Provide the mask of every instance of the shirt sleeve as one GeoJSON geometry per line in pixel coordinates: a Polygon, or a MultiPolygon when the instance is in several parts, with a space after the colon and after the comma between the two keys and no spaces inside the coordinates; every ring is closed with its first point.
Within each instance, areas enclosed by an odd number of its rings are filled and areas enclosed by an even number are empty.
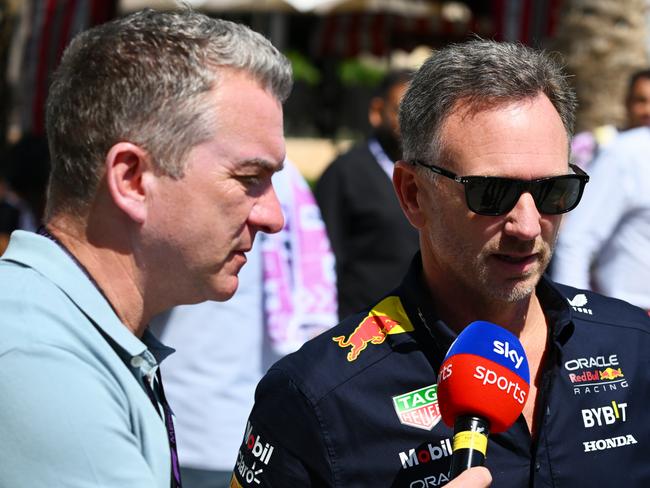
{"type": "Polygon", "coordinates": [[[248,420],[232,478],[231,487],[287,487],[291,486],[310,487],[314,486],[323,487],[334,486],[332,479],[331,465],[316,412],[311,403],[283,371],[272,368],[261,381],[256,391],[255,402],[248,420]]]}
{"type": "Polygon", "coordinates": [[[618,150],[616,145],[608,149],[592,164],[593,170],[586,186],[582,200],[576,209],[567,214],[560,231],[553,264],[552,274],[555,281],[583,289],[591,289],[590,268],[624,216],[627,211],[631,184],[626,166],[629,162],[623,151],[618,150]]]}
{"type": "Polygon", "coordinates": [[[0,424],[0,485],[15,488],[49,487],[62,486],[74,488],[161,488],[144,458],[138,441],[131,431],[128,405],[122,392],[112,384],[109,377],[75,353],[56,346],[36,344],[27,347],[10,349],[0,356],[0,405],[2,420],[0,424]]]}

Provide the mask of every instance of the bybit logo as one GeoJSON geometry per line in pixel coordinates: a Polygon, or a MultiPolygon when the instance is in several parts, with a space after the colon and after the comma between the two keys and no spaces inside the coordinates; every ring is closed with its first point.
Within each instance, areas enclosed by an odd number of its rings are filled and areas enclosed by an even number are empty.
{"type": "Polygon", "coordinates": [[[617,422],[626,422],[626,417],[627,403],[618,403],[612,400],[611,406],[607,405],[602,407],[594,408],[582,409],[581,412],[585,428],[592,428],[596,426],[611,425],[617,422]]]}

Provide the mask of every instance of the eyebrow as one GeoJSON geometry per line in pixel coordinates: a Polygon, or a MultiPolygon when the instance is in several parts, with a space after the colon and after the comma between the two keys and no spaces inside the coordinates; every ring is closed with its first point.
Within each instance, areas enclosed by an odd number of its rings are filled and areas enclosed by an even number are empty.
{"type": "Polygon", "coordinates": [[[253,158],[240,161],[236,164],[240,168],[253,167],[257,167],[261,168],[266,171],[273,172],[277,172],[281,171],[284,167],[284,160],[279,164],[269,160],[261,158],[253,158]]]}

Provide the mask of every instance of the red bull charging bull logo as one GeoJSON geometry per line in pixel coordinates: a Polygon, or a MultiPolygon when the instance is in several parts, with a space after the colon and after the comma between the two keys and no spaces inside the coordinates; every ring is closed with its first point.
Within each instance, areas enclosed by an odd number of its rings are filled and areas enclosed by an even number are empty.
{"type": "Polygon", "coordinates": [[[624,377],[621,368],[613,369],[615,368],[608,367],[607,369],[603,371],[599,371],[601,381],[602,380],[615,380],[615,379],[624,377]]]}
{"type": "Polygon", "coordinates": [[[342,336],[333,337],[332,340],[338,344],[340,348],[351,348],[347,355],[347,360],[351,362],[357,359],[360,353],[367,348],[368,344],[380,344],[384,342],[387,335],[402,333],[413,330],[413,326],[407,316],[399,298],[395,296],[391,296],[384,299],[371,310],[348,337],[342,336]]]}

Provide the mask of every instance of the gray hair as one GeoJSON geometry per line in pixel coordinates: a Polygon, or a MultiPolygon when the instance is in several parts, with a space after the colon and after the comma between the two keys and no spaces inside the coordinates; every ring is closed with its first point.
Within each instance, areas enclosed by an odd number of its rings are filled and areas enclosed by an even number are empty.
{"type": "Polygon", "coordinates": [[[217,84],[221,68],[243,70],[281,102],[285,101],[292,88],[291,64],[267,39],[243,25],[212,18],[190,10],[162,12],[147,9],[88,30],[77,36],[66,50],[50,85],[46,113],[46,124],[52,162],[52,169],[48,191],[48,218],[54,211],[63,210],[78,214],[91,202],[99,183],[106,154],[115,143],[125,141],[135,143],[149,153],[157,170],[175,179],[183,178],[186,155],[193,147],[209,138],[215,129],[214,116],[206,106],[209,93],[217,84]]]}
{"type": "Polygon", "coordinates": [[[559,114],[569,138],[572,136],[575,119],[576,97],[560,65],[547,54],[518,44],[475,39],[465,43],[451,45],[433,53],[416,73],[402,101],[400,109],[400,127],[403,140],[404,159],[423,159],[434,162],[442,157],[444,146],[440,134],[443,123],[461,101],[466,102],[471,111],[478,111],[512,102],[536,97],[541,92],[547,96],[559,114]]]}

